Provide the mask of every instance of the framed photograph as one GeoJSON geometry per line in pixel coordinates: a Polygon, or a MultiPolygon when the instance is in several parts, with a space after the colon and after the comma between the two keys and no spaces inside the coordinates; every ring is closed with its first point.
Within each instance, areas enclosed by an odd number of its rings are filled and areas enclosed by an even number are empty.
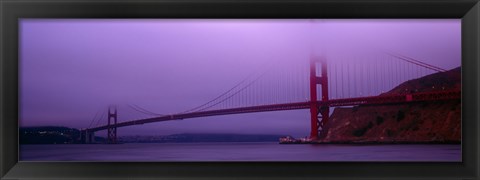
{"type": "Polygon", "coordinates": [[[304,1],[298,2],[276,1],[204,1],[200,2],[142,1],[6,1],[1,3],[1,111],[1,179],[8,179],[85,179],[108,178],[118,179],[171,178],[196,179],[209,178],[246,179],[250,178],[275,179],[281,178],[334,179],[478,179],[479,148],[478,115],[479,1],[360,1],[304,1]]]}

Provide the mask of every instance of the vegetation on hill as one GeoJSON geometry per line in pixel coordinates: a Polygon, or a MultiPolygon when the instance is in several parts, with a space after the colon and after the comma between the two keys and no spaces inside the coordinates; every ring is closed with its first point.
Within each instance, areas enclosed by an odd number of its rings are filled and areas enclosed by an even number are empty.
{"type": "MultiPolygon", "coordinates": [[[[460,100],[451,100],[449,101],[427,102],[419,102],[406,104],[388,105],[363,105],[349,108],[345,107],[335,108],[325,129],[325,133],[321,134],[321,142],[336,143],[461,143],[461,104],[460,100]]],[[[444,90],[461,89],[461,68],[456,68],[446,72],[440,72],[405,82],[396,87],[383,95],[444,90]]]]}

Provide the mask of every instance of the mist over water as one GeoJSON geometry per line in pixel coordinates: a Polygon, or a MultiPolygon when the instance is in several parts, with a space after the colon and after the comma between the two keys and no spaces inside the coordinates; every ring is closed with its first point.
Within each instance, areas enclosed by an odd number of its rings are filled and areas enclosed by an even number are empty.
{"type": "Polygon", "coordinates": [[[172,143],[158,144],[154,143],[142,144],[95,144],[81,145],[77,144],[55,145],[20,145],[20,161],[118,161],[139,162],[206,161],[374,161],[383,161],[387,162],[400,161],[429,162],[461,162],[461,145],[328,145],[324,144],[318,145],[299,144],[283,145],[273,142],[262,142],[258,143],[172,143]]]}

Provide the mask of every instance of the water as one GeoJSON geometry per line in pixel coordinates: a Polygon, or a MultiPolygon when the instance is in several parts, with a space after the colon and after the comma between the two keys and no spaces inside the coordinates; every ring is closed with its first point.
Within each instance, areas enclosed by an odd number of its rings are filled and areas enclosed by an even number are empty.
{"type": "Polygon", "coordinates": [[[146,144],[71,144],[49,145],[20,145],[20,161],[137,161],[143,162],[148,161],[166,161],[170,162],[175,161],[392,161],[461,162],[461,145],[421,145],[417,144],[413,145],[327,145],[323,144],[319,145],[301,144],[279,144],[275,142],[262,142],[260,143],[168,143],[146,144]]]}

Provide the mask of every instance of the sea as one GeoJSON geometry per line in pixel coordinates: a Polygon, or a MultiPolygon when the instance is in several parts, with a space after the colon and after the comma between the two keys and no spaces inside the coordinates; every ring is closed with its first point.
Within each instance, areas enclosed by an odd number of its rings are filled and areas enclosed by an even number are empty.
{"type": "Polygon", "coordinates": [[[117,144],[79,144],[19,145],[19,161],[52,161],[127,162],[164,162],[229,161],[274,161],[278,162],[283,161],[336,162],[428,162],[461,162],[462,158],[461,151],[461,145],[443,144],[411,144],[367,145],[335,144],[280,144],[277,142],[223,142],[219,143],[139,143],[117,144]]]}

